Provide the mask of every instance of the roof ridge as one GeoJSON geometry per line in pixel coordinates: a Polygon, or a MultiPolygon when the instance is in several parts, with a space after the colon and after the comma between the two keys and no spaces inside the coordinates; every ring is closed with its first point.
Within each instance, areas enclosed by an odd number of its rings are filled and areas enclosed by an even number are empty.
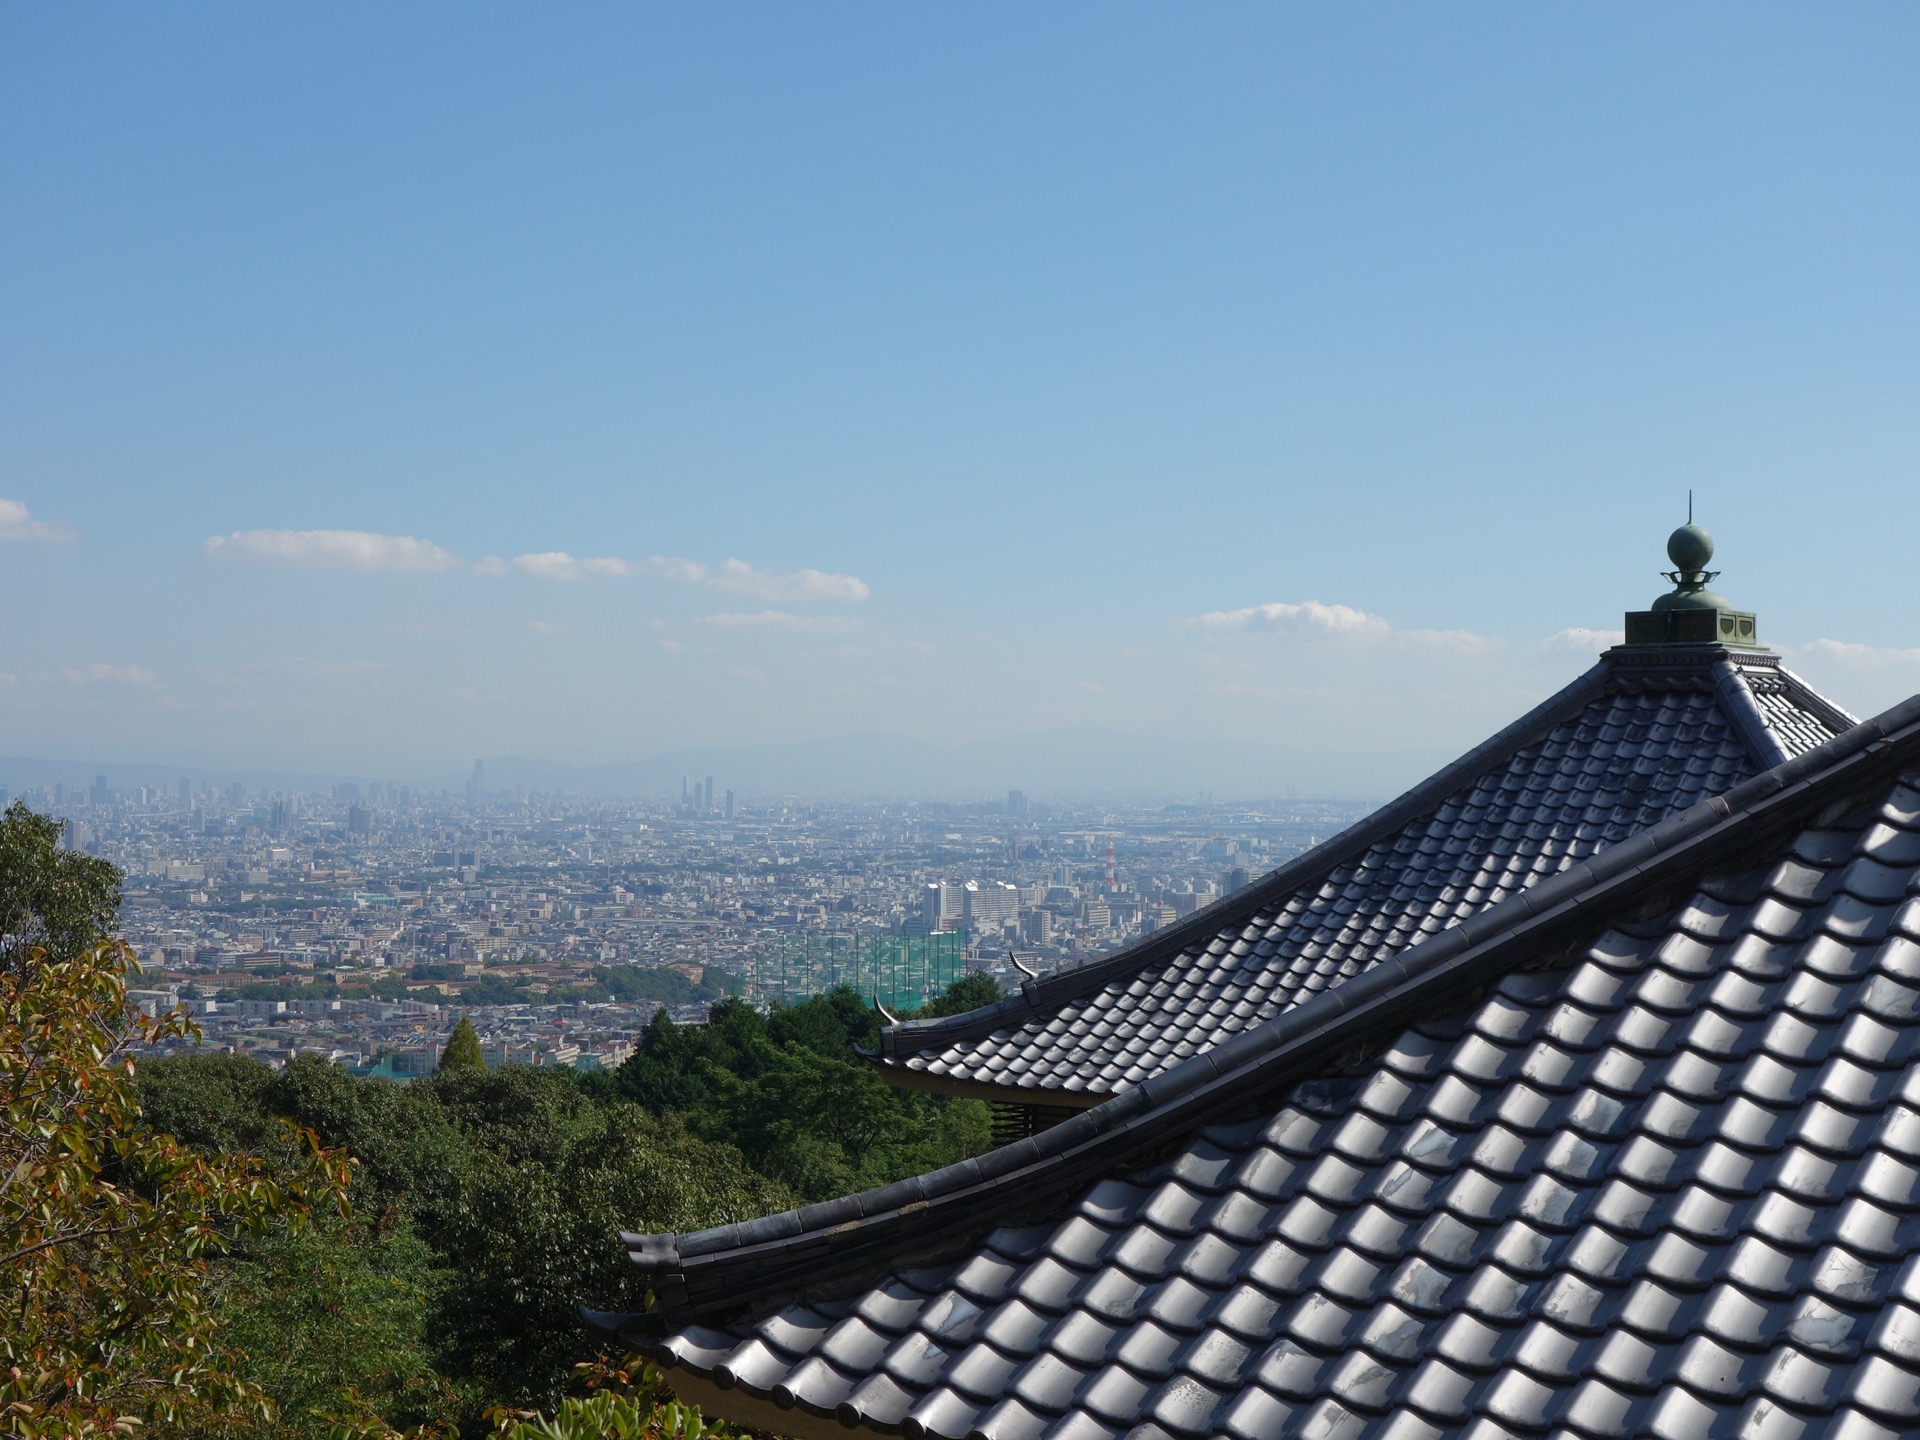
{"type": "Polygon", "coordinates": [[[1519,958],[1537,955],[1573,927],[1602,919],[1623,902],[1643,901],[1650,887],[1668,889],[1817,815],[1836,801],[1882,782],[1920,757],[1920,695],[1815,747],[1384,960],[1372,969],[1041,1134],[924,1176],[770,1217],[686,1235],[622,1235],[634,1266],[652,1275],[659,1308],[654,1317],[604,1317],[614,1328],[634,1321],[649,1329],[668,1320],[739,1307],[771,1292],[845,1274],[852,1263],[969,1235],[1008,1211],[1028,1207],[1257,1103],[1381,1026],[1432,1012],[1436,1000],[1456,987],[1489,979],[1519,958]]]}
{"type": "Polygon", "coordinates": [[[1115,977],[1139,971],[1235,924],[1244,924],[1274,900],[1285,898],[1363,854],[1489,768],[1496,757],[1522,747],[1532,732],[1546,733],[1587,704],[1620,672],[1605,656],[1569,684],[1466,753],[1334,837],[1294,858],[1228,899],[1195,911],[1188,919],[1111,955],[1023,982],[1014,994],[983,1008],[935,1019],[902,1022],[881,1029],[879,1052],[867,1052],[879,1065],[934,1045],[982,1037],[1048,1007],[1098,990],[1115,977]]]}
{"type": "Polygon", "coordinates": [[[1790,758],[1791,752],[1770,726],[1740,671],[1730,658],[1723,656],[1713,661],[1712,670],[1715,694],[1738,735],[1749,751],[1760,763],[1762,769],[1770,769],[1790,758]]]}

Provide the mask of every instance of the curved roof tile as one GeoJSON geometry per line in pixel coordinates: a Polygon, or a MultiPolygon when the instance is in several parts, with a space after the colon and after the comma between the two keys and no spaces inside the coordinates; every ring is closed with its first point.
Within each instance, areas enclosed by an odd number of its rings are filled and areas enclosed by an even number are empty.
{"type": "Polygon", "coordinates": [[[906,1185],[694,1237],[628,1237],[663,1297],[659,1315],[598,1318],[663,1362],[682,1393],[721,1413],[795,1434],[863,1432],[996,1440],[1295,1435],[1364,1440],[1503,1436],[1896,1437],[1920,1424],[1920,698],[1646,832],[1038,1138],[906,1185]],[[1167,1158],[1129,1173],[1126,1159],[1158,1148],[1167,1158]]]}
{"type": "Polygon", "coordinates": [[[996,1098],[1090,1105],[1369,969],[1392,954],[1833,736],[1854,722],[1766,653],[1617,649],[1566,690],[1368,820],[1169,933],[1099,962],[1032,981],[1010,1000],[965,1015],[888,1027],[875,1063],[894,1083],[996,1098]]]}

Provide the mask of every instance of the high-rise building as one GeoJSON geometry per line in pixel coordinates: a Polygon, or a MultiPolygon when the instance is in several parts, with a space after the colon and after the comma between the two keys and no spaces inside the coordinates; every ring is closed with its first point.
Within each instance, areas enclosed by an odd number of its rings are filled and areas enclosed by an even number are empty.
{"type": "Polygon", "coordinates": [[[91,802],[98,807],[106,805],[108,798],[108,789],[105,775],[96,775],[91,790],[91,802]]]}
{"type": "Polygon", "coordinates": [[[476,759],[472,773],[467,784],[467,797],[470,802],[481,800],[486,795],[486,781],[484,760],[476,759]]]}
{"type": "Polygon", "coordinates": [[[725,818],[730,821],[735,818],[736,810],[735,793],[729,789],[725,791],[724,808],[725,818]]]}
{"type": "Polygon", "coordinates": [[[1017,924],[1019,913],[1019,888],[1006,881],[968,881],[964,887],[965,918],[971,930],[994,930],[1017,924]]]}
{"type": "Polygon", "coordinates": [[[1029,814],[1027,797],[1022,790],[1010,790],[1007,797],[1006,812],[1010,817],[1023,818],[1029,814]]]}
{"type": "Polygon", "coordinates": [[[966,892],[961,885],[946,882],[928,883],[922,895],[922,916],[929,930],[936,933],[960,929],[965,916],[966,892]]]}
{"type": "Polygon", "coordinates": [[[350,834],[365,836],[371,834],[371,811],[366,807],[356,803],[350,805],[348,810],[347,827],[350,834]]]}
{"type": "Polygon", "coordinates": [[[710,775],[705,778],[704,785],[704,791],[701,808],[704,813],[711,814],[714,809],[714,778],[710,775]]]}
{"type": "Polygon", "coordinates": [[[192,802],[192,786],[188,777],[182,776],[178,782],[178,798],[182,809],[191,808],[192,802]]]}

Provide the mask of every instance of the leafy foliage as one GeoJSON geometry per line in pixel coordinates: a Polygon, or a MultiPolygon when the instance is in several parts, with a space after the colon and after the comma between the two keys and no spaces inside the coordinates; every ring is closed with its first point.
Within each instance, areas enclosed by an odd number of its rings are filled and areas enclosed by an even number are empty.
{"type": "Polygon", "coordinates": [[[588,1375],[589,1394],[584,1397],[567,1397],[551,1417],[499,1408],[495,1410],[496,1440],[735,1440],[739,1432],[706,1420],[696,1408],[677,1402],[654,1365],[636,1360],[623,1370],[599,1362],[578,1367],[588,1375]]]}
{"type": "MultiPolygon", "coordinates": [[[[188,1022],[179,1014],[152,1021],[129,1011],[124,994],[130,952],[111,941],[64,954],[36,947],[0,970],[0,1302],[8,1321],[0,1333],[0,1421],[7,1433],[25,1436],[79,1436],[121,1431],[142,1421],[183,1423],[224,1410],[272,1411],[268,1394],[238,1373],[243,1360],[222,1330],[208,1278],[213,1262],[240,1237],[305,1229],[316,1206],[344,1209],[349,1172],[344,1158],[320,1148],[311,1134],[278,1127],[271,1140],[276,1159],[198,1152],[141,1123],[127,1045],[185,1033],[188,1022]]],[[[79,871],[77,893],[41,890],[43,932],[71,942],[88,927],[88,872],[79,871]]]]}
{"type": "Polygon", "coordinates": [[[350,1327],[308,1317],[311,1364],[290,1368],[278,1358],[264,1359],[249,1373],[258,1385],[294,1394],[278,1434],[324,1434],[294,1421],[329,1412],[323,1396],[307,1384],[333,1370],[352,1381],[353,1401],[336,1396],[330,1413],[474,1418],[488,1403],[551,1404],[558,1400],[587,1343],[575,1307],[639,1309],[645,1301],[617,1239],[621,1228],[698,1229],[749,1217],[792,1204],[791,1192],[753,1172],[737,1149],[692,1136],[677,1119],[585,1093],[570,1072],[517,1067],[453,1070],[405,1086],[356,1077],[316,1057],[297,1057],[278,1074],[251,1060],[184,1055],[142,1067],[141,1091],[152,1114],[178,1117],[195,1143],[261,1142],[283,1119],[312,1130],[356,1156],[353,1196],[365,1226],[326,1233],[302,1247],[265,1248],[236,1258],[227,1296],[260,1332],[270,1334],[285,1310],[273,1287],[299,1289],[295,1265],[337,1271],[343,1292],[353,1286],[393,1365],[366,1373],[350,1327]]]}
{"type": "Polygon", "coordinates": [[[70,961],[110,938],[120,900],[120,872],[107,861],[57,848],[64,824],[31,811],[23,802],[15,800],[0,817],[0,967],[17,968],[38,950],[57,962],[70,961]]]}
{"type": "Polygon", "coordinates": [[[914,1018],[930,1019],[960,1014],[992,1004],[1003,998],[999,985],[992,976],[984,972],[974,972],[950,983],[944,992],[917,1012],[914,1018]]]}
{"type": "MultiPolygon", "coordinates": [[[[879,1016],[849,990],[763,1015],[734,999],[715,1005],[710,1025],[678,1027],[658,1013],[640,1051],[615,1076],[517,1068],[488,1072],[473,1027],[462,1019],[435,1075],[405,1086],[359,1077],[310,1055],[274,1071],[247,1057],[201,1052],[131,1064],[129,1047],[192,1032],[184,1014],[147,1020],[126,1006],[131,953],[109,939],[120,888],[113,866],[58,850],[59,826],[16,805],[0,817],[0,1311],[0,1432],[36,1438],[125,1433],[136,1426],[191,1440],[377,1440],[480,1433],[485,1413],[508,1440],[584,1437],[731,1437],[673,1399],[654,1372],[597,1367],[590,1395],[568,1394],[586,1341],[575,1308],[639,1309],[646,1301],[618,1243],[619,1231],[701,1229],[929,1169],[986,1148],[985,1107],[887,1089],[858,1054],[877,1038],[879,1016]]],[[[580,977],[594,993],[675,1000],[716,992],[675,972],[603,967],[580,977]]],[[[970,1009],[998,991],[963,981],[934,1004],[970,1009]]]]}
{"type": "Polygon", "coordinates": [[[459,1278],[440,1267],[434,1254],[404,1223],[376,1223],[357,1216],[347,1219],[325,1218],[301,1231],[281,1229],[237,1246],[213,1271],[214,1299],[230,1344],[245,1355],[241,1373],[276,1402],[275,1415],[224,1416],[204,1430],[182,1427],[184,1435],[321,1437],[345,1425],[383,1434],[389,1427],[451,1427],[462,1415],[461,1397],[437,1370],[428,1325],[436,1297],[459,1278]]]}
{"type": "Polygon", "coordinates": [[[613,1076],[612,1089],[657,1114],[679,1113],[695,1135],[735,1143],[754,1168],[812,1201],[905,1178],[978,1154],[990,1143],[990,1121],[984,1105],[892,1089],[858,1058],[855,1046],[869,1047],[877,1040],[878,1016],[853,992],[844,988],[764,1017],[741,1000],[717,1003],[706,1026],[676,1026],[660,1011],[649,1024],[643,1045],[613,1076]]]}
{"type": "Polygon", "coordinates": [[[485,1068],[485,1061],[478,1037],[468,1017],[463,1014],[457,1022],[439,1059],[438,1070],[442,1073],[485,1068]]]}

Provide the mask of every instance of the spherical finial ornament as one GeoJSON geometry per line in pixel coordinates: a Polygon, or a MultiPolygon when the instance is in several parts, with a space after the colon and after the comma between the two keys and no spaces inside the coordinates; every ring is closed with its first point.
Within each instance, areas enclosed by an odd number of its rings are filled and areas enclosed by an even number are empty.
{"type": "Polygon", "coordinates": [[[1678,571],[1697,573],[1705,570],[1714,553],[1713,537],[1703,528],[1691,522],[1673,531],[1667,543],[1667,554],[1678,571]]]}

